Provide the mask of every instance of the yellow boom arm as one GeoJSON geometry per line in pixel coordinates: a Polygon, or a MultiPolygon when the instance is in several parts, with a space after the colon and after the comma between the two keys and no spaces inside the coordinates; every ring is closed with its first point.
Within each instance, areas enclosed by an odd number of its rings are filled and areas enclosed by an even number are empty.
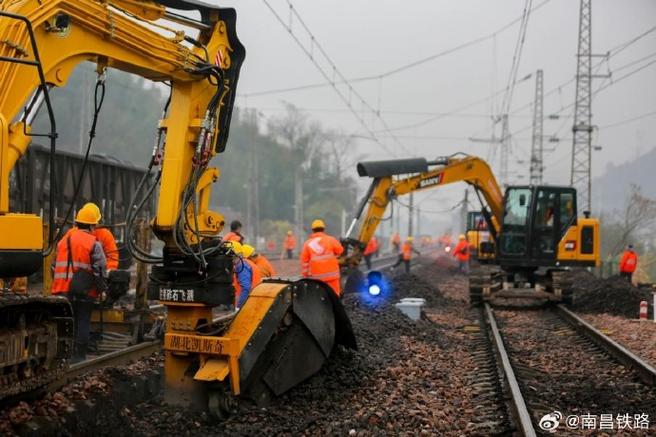
{"type": "Polygon", "coordinates": [[[385,212],[390,201],[397,197],[418,191],[430,189],[456,182],[466,182],[481,192],[490,210],[494,229],[498,232],[498,225],[502,222],[503,208],[503,195],[488,164],[480,158],[469,156],[463,157],[444,157],[428,162],[422,159],[370,162],[358,163],[359,176],[370,176],[374,178],[368,194],[365,198],[350,230],[353,228],[367,202],[368,208],[356,240],[360,243],[354,245],[353,252],[342,259],[342,265],[354,266],[360,263],[363,248],[373,236],[385,212]],[[438,166],[430,170],[429,166],[438,166]]]}
{"type": "Polygon", "coordinates": [[[169,246],[173,245],[172,233],[181,212],[182,194],[190,182],[196,183],[200,200],[196,208],[199,223],[195,233],[187,229],[187,239],[193,243],[196,235],[218,235],[223,225],[223,217],[208,210],[209,185],[218,178],[218,170],[207,166],[207,162],[225,146],[239,71],[245,52],[235,33],[235,11],[206,5],[195,1],[169,0],[157,2],[145,0],[13,0],[0,3],[0,132],[0,251],[42,252],[41,221],[36,215],[9,213],[9,175],[16,162],[25,152],[31,140],[29,123],[34,114],[20,114],[21,109],[45,94],[46,103],[50,110],[49,99],[43,88],[64,86],[76,66],[85,60],[97,63],[99,73],[110,67],[135,74],[151,80],[169,82],[172,89],[169,110],[160,124],[165,139],[157,213],[153,224],[155,232],[169,246]],[[194,27],[199,31],[193,38],[180,31],[174,31],[163,26],[160,18],[194,27]],[[202,18],[196,21],[171,12],[165,5],[178,9],[198,9],[202,18]],[[25,243],[9,237],[18,233],[30,236],[25,243]],[[166,32],[154,31],[156,26],[166,32]],[[209,109],[215,106],[216,110],[210,114],[209,109]]]}

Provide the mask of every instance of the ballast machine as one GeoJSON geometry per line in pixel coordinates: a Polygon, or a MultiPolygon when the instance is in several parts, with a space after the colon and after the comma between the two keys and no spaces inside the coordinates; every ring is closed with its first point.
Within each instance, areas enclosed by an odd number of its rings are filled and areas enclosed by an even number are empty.
{"type": "MultiPolygon", "coordinates": [[[[599,221],[584,210],[583,216],[578,216],[576,190],[568,186],[508,186],[503,194],[489,165],[479,157],[457,154],[428,161],[423,158],[362,162],[357,167],[359,176],[372,178],[372,182],[358,209],[344,241],[347,248],[340,263],[353,272],[362,259],[363,251],[379,224],[389,204],[393,199],[413,192],[437,188],[456,182],[464,182],[474,188],[482,208],[477,215],[478,220],[485,220],[485,226],[490,238],[478,238],[476,244],[477,264],[472,267],[469,277],[471,304],[476,305],[493,298],[533,298],[570,303],[572,281],[569,272],[572,267],[598,267],[600,260],[599,221]],[[360,219],[362,224],[357,238],[349,238],[360,219]]],[[[369,282],[380,280],[380,273],[372,272],[368,277],[369,282]]],[[[363,278],[351,274],[351,285],[360,283],[363,278]]]]}
{"type": "MultiPolygon", "coordinates": [[[[236,34],[236,11],[191,0],[17,0],[0,3],[0,215],[0,278],[27,276],[41,268],[44,257],[53,251],[62,231],[55,235],[54,208],[47,208],[50,234],[44,239],[41,216],[9,211],[9,173],[37,134],[48,139],[54,156],[57,136],[56,113],[49,96],[51,88],[64,86],[75,66],[85,61],[96,64],[98,73],[97,89],[105,87],[105,70],[115,68],[170,86],[170,94],[159,123],[147,174],[138,187],[127,214],[127,245],[135,259],[152,264],[148,288],[149,298],[161,301],[168,308],[163,346],[165,351],[165,401],[179,406],[208,406],[212,415],[224,417],[232,412],[238,396],[247,396],[259,402],[283,393],[319,370],[336,343],[356,347],[349,320],[337,297],[322,283],[310,280],[265,282],[254,289],[240,311],[216,320],[214,310],[233,308],[235,293],[232,283],[236,256],[218,237],[224,226],[224,216],[210,209],[210,189],[221,175],[211,159],[226,149],[240,68],[246,53],[236,34]],[[157,209],[151,224],[152,231],[164,244],[162,257],[153,255],[137,244],[134,222],[142,206],[157,192],[157,209]],[[44,106],[50,122],[49,133],[32,133],[31,123],[40,107],[44,106]],[[156,183],[146,190],[144,181],[154,176],[156,183]]],[[[70,306],[65,298],[32,296],[3,289],[0,293],[0,396],[41,386],[62,371],[71,353],[73,331],[70,306]]],[[[50,203],[60,177],[50,168],[50,203]]]]}

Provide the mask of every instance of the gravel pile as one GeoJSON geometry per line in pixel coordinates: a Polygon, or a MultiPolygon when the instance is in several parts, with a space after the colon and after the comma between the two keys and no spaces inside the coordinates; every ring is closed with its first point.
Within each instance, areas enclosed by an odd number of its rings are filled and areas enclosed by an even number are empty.
{"type": "Polygon", "coordinates": [[[586,271],[574,273],[574,291],[572,308],[577,311],[585,313],[604,313],[631,318],[639,318],[639,303],[644,300],[650,303],[649,317],[653,317],[653,309],[651,305],[653,298],[649,290],[632,286],[626,279],[615,276],[605,279],[598,278],[586,271]]]}

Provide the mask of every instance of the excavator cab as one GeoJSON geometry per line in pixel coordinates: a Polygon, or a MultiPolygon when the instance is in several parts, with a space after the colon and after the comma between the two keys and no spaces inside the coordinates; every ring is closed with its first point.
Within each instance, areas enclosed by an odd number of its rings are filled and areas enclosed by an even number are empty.
{"type": "Polygon", "coordinates": [[[576,194],[575,189],[570,187],[542,186],[516,186],[507,188],[504,200],[504,213],[499,240],[497,257],[502,264],[521,266],[552,266],[558,258],[559,244],[570,227],[577,225],[576,194]]]}

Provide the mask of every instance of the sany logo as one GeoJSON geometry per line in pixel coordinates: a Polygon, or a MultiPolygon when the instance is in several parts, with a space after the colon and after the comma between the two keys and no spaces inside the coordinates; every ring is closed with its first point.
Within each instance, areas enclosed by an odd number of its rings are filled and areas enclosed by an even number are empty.
{"type": "Polygon", "coordinates": [[[320,244],[321,238],[322,237],[316,237],[309,242],[308,245],[312,251],[318,255],[322,255],[325,251],[325,248],[320,244]]]}
{"type": "Polygon", "coordinates": [[[434,176],[424,179],[420,180],[419,184],[419,188],[422,188],[434,185],[440,184],[442,180],[443,174],[444,173],[439,173],[438,175],[434,176]]]}
{"type": "Polygon", "coordinates": [[[551,433],[554,433],[560,424],[560,420],[563,418],[562,413],[558,411],[554,411],[545,415],[540,419],[539,423],[539,427],[543,430],[547,431],[551,433]]]}

